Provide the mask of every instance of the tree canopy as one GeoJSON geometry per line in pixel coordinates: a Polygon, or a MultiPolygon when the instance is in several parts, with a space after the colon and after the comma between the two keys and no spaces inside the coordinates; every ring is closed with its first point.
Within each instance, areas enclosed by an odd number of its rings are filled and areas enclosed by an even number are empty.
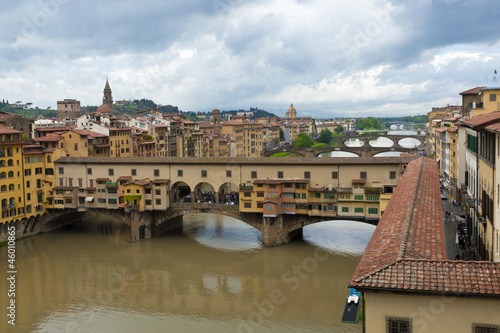
{"type": "Polygon", "coordinates": [[[326,144],[330,143],[330,142],[332,138],[332,132],[328,129],[323,129],[320,133],[318,141],[321,143],[325,143],[326,144]]]}
{"type": "Polygon", "coordinates": [[[297,148],[305,148],[312,147],[314,144],[314,142],[306,133],[300,132],[294,140],[292,144],[292,147],[297,148]]]}
{"type": "Polygon", "coordinates": [[[361,130],[376,129],[382,129],[382,125],[380,119],[371,117],[360,119],[359,119],[356,125],[357,129],[361,130]]]}

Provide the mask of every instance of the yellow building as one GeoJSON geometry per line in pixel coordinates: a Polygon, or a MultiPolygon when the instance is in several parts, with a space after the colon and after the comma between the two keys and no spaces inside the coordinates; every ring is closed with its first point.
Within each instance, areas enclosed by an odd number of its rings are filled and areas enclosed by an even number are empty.
{"type": "Polygon", "coordinates": [[[110,157],[132,157],[131,140],[131,128],[109,128],[110,157]]]}
{"type": "Polygon", "coordinates": [[[4,223],[21,219],[25,217],[25,205],[23,179],[23,160],[21,136],[23,132],[1,126],[0,129],[0,197],[2,213],[0,223],[4,223]]]}
{"type": "Polygon", "coordinates": [[[236,157],[260,157],[263,148],[262,139],[262,124],[245,121],[245,117],[241,117],[235,116],[236,120],[222,122],[221,135],[231,135],[235,141],[236,145],[236,157]]]}
{"type": "Polygon", "coordinates": [[[481,99],[481,103],[476,103],[468,109],[467,116],[470,117],[474,117],[480,115],[485,114],[496,111],[500,111],[500,87],[483,87],[480,91],[481,99]]]}

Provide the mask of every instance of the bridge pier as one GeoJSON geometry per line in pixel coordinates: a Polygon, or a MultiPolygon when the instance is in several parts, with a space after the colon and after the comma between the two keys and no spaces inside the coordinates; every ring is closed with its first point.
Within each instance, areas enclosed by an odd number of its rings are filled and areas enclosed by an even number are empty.
{"type": "Polygon", "coordinates": [[[294,228],[293,221],[289,221],[290,217],[286,215],[279,215],[275,217],[263,217],[262,226],[262,242],[265,246],[270,247],[278,246],[289,242],[294,239],[302,237],[302,225],[294,228]]]}

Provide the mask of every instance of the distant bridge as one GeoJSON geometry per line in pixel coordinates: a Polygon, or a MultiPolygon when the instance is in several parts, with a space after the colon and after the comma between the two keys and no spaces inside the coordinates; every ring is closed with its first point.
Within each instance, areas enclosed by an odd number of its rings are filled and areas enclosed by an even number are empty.
{"type": "Polygon", "coordinates": [[[412,136],[404,135],[351,135],[347,137],[334,138],[333,140],[337,142],[337,146],[335,147],[298,148],[292,148],[291,146],[281,147],[278,149],[266,151],[263,155],[267,157],[280,152],[290,152],[298,154],[305,157],[316,157],[323,153],[338,151],[354,153],[361,157],[372,157],[377,154],[387,152],[395,151],[405,153],[417,152],[419,148],[424,148],[425,142],[424,143],[425,135],[416,135],[412,136]],[[369,143],[370,141],[382,137],[391,140],[393,143],[391,147],[372,147],[369,143]],[[407,148],[400,145],[399,141],[407,138],[412,138],[419,141],[418,146],[413,148],[407,148]],[[357,139],[363,142],[362,147],[350,147],[346,145],[346,142],[351,139],[357,139]]]}

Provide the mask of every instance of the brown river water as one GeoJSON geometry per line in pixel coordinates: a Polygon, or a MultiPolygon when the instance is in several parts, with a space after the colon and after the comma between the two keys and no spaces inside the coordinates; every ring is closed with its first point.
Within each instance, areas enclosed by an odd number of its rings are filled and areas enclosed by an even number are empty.
{"type": "Polygon", "coordinates": [[[3,314],[0,321],[0,332],[251,332],[362,332],[361,324],[342,324],[341,319],[346,298],[349,292],[348,283],[375,228],[371,225],[350,221],[329,221],[305,227],[303,239],[276,248],[264,248],[260,242],[260,232],[240,221],[228,217],[206,214],[184,216],[183,231],[132,244],[127,242],[131,233],[126,225],[101,216],[61,230],[16,241],[16,326],[8,324],[8,312],[7,247],[0,248],[0,299],[3,314]]]}

